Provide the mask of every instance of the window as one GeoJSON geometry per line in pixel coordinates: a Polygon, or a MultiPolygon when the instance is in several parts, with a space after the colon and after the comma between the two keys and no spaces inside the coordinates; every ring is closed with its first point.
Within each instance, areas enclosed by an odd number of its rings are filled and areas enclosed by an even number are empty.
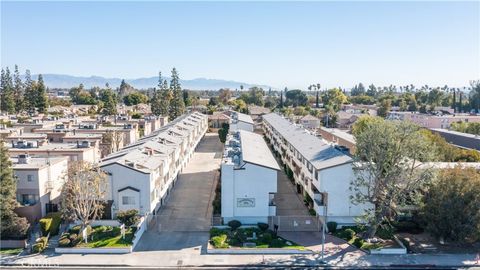
{"type": "Polygon", "coordinates": [[[23,205],[34,205],[38,202],[39,198],[39,196],[38,195],[30,194],[23,194],[18,197],[18,201],[23,205]]]}
{"type": "Polygon", "coordinates": [[[319,180],[319,171],[317,170],[315,170],[315,179],[319,180]]]}
{"type": "Polygon", "coordinates": [[[33,175],[27,175],[27,180],[28,182],[32,182],[33,180],[33,175]]]}
{"type": "Polygon", "coordinates": [[[134,205],[135,203],[135,197],[131,196],[122,196],[122,204],[125,205],[134,205]]]}

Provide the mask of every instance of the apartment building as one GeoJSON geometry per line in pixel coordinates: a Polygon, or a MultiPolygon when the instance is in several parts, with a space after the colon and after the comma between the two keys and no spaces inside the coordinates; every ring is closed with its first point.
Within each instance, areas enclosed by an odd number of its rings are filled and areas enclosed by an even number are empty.
{"type": "Polygon", "coordinates": [[[56,157],[63,156],[68,157],[69,161],[85,161],[93,163],[99,162],[100,158],[100,153],[97,148],[90,146],[89,142],[85,141],[73,143],[50,143],[42,144],[37,141],[18,140],[6,145],[8,149],[8,152],[11,157],[15,157],[21,154],[27,154],[33,157],[56,157]]]}
{"type": "Polygon", "coordinates": [[[440,129],[432,128],[431,130],[436,133],[437,133],[445,139],[449,143],[461,148],[468,149],[474,149],[480,151],[480,135],[476,135],[472,134],[459,132],[451,130],[444,129],[440,129]]]}
{"type": "Polygon", "coordinates": [[[355,178],[352,165],[353,159],[344,148],[333,145],[313,135],[301,127],[291,123],[286,119],[275,113],[271,113],[263,116],[264,133],[267,139],[272,145],[274,150],[279,153],[284,164],[292,170],[295,183],[298,192],[309,196],[313,202],[313,207],[319,216],[327,216],[327,221],[335,221],[341,224],[349,224],[356,223],[354,219],[362,214],[366,206],[352,204],[350,200],[352,193],[349,189],[351,181],[355,178]]]}
{"type": "Polygon", "coordinates": [[[392,120],[407,120],[415,123],[421,126],[426,128],[449,129],[451,124],[457,122],[480,122],[480,115],[460,114],[450,114],[440,115],[426,114],[414,112],[396,112],[392,111],[388,113],[387,119],[392,120]]]}
{"type": "Polygon", "coordinates": [[[136,142],[125,147],[119,151],[111,154],[104,158],[100,164],[100,168],[108,173],[110,186],[109,197],[112,219],[119,210],[136,209],[143,215],[151,213],[155,214],[164,203],[180,173],[193,155],[195,149],[208,128],[208,117],[196,112],[179,117],[165,126],[136,142]]]}
{"type": "Polygon", "coordinates": [[[345,150],[348,150],[350,154],[354,154],[356,147],[356,143],[355,138],[352,134],[342,130],[336,128],[332,128],[320,127],[318,131],[319,131],[319,135],[324,139],[328,141],[343,147],[345,147],[345,150]]]}
{"type": "Polygon", "coordinates": [[[277,174],[280,168],[264,140],[262,136],[252,132],[242,130],[228,135],[221,165],[221,215],[225,224],[232,220],[238,220],[244,224],[256,224],[260,222],[268,223],[268,216],[276,216],[275,196],[277,189],[277,174]]]}
{"type": "Polygon", "coordinates": [[[233,111],[232,111],[230,115],[231,122],[230,123],[230,131],[235,132],[240,130],[244,130],[248,131],[253,132],[255,127],[254,121],[253,121],[251,116],[249,115],[233,111]]]}
{"type": "Polygon", "coordinates": [[[31,157],[27,154],[20,154],[16,157],[11,158],[14,175],[17,180],[17,189],[16,193],[18,202],[20,206],[14,210],[21,216],[26,218],[31,222],[38,220],[49,212],[57,211],[60,198],[60,190],[64,180],[64,177],[67,172],[67,166],[68,158],[59,156],[47,158],[45,157],[31,157]]]}
{"type": "Polygon", "coordinates": [[[299,123],[304,127],[308,129],[314,130],[319,128],[320,126],[320,119],[314,116],[307,114],[309,115],[306,115],[301,118],[300,117],[299,123]]]}

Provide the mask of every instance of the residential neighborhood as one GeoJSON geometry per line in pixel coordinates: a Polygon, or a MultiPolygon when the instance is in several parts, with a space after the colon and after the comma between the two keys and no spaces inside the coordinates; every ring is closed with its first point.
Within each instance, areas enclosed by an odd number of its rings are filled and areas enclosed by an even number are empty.
{"type": "Polygon", "coordinates": [[[305,269],[480,269],[480,77],[478,27],[480,2],[278,2],[205,2],[123,1],[37,2],[2,1],[0,7],[2,17],[0,99],[0,267],[6,269],[305,269]]]}

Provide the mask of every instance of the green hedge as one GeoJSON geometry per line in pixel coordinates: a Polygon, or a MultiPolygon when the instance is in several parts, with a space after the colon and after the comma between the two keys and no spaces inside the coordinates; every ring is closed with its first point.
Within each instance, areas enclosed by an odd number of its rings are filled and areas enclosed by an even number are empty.
{"type": "Polygon", "coordinates": [[[48,238],[46,237],[40,237],[32,247],[32,252],[36,253],[40,253],[44,251],[48,245],[48,238]]]}
{"type": "Polygon", "coordinates": [[[47,236],[49,232],[51,237],[58,234],[61,223],[61,213],[59,212],[53,212],[48,214],[38,222],[40,223],[41,231],[43,236],[47,236]]]}

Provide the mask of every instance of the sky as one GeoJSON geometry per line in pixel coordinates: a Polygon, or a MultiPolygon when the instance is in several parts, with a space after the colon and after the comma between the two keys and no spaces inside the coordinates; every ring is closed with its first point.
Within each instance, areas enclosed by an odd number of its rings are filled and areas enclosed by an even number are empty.
{"type": "Polygon", "coordinates": [[[234,80],[249,83],[266,84],[278,88],[305,88],[314,83],[320,83],[324,87],[340,86],[348,88],[358,83],[381,85],[404,85],[408,84],[438,86],[466,86],[470,80],[480,79],[480,2],[418,2],[414,1],[394,2],[381,1],[371,2],[196,2],[70,2],[11,2],[1,1],[1,67],[18,65],[21,70],[30,69],[32,73],[51,73],[84,76],[91,75],[132,79],[155,76],[160,70],[166,75],[175,66],[183,79],[203,78],[234,80]]]}

